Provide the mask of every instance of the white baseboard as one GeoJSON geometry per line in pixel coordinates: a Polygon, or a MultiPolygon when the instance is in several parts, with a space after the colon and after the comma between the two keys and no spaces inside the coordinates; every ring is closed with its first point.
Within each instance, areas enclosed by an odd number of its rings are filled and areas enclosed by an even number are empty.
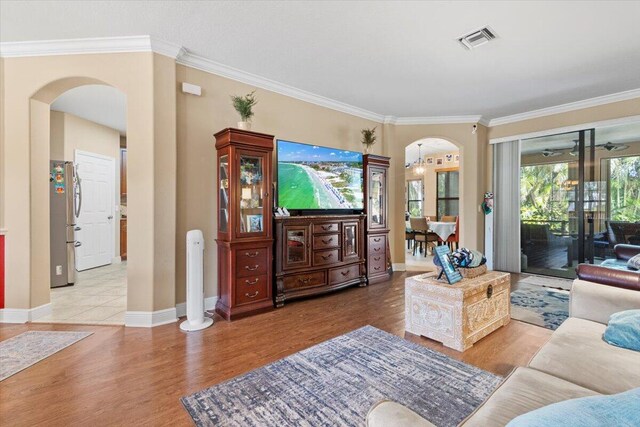
{"type": "Polygon", "coordinates": [[[394,271],[406,271],[406,267],[405,263],[392,263],[392,267],[394,271]]]}
{"type": "Polygon", "coordinates": [[[30,309],[16,309],[8,308],[0,309],[0,323],[24,323],[35,320],[50,315],[52,311],[52,307],[50,303],[49,303],[30,309]]]}
{"type": "Polygon", "coordinates": [[[120,264],[122,261],[120,256],[117,256],[112,258],[112,264],[120,264]]]}
{"type": "MultiPolygon", "coordinates": [[[[214,310],[218,299],[217,295],[212,297],[206,297],[204,300],[204,304],[205,310],[214,310]]],[[[176,304],[176,313],[177,317],[181,317],[186,316],[186,302],[176,304]]]]}
{"type": "Polygon", "coordinates": [[[171,308],[152,312],[138,311],[127,311],[125,314],[125,326],[130,327],[153,327],[176,322],[177,321],[176,308],[171,308]]]}

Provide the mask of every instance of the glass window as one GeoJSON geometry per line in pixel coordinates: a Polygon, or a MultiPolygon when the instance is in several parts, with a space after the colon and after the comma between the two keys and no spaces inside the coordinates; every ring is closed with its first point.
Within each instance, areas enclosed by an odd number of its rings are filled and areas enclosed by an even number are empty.
{"type": "Polygon", "coordinates": [[[229,166],[228,155],[224,155],[220,157],[219,166],[219,181],[220,179],[219,187],[220,191],[219,198],[219,228],[220,232],[227,232],[229,219],[229,185],[228,168],[229,166]]]}
{"type": "Polygon", "coordinates": [[[264,186],[263,179],[263,158],[258,156],[240,155],[240,181],[241,185],[240,192],[240,232],[245,233],[262,233],[264,229],[263,218],[263,200],[264,196],[263,191],[264,186]]]}
{"type": "Polygon", "coordinates": [[[621,157],[605,159],[609,185],[608,216],[611,221],[619,221],[634,222],[640,220],[640,156],[630,156],[626,157],[621,157]]]}
{"type": "Polygon", "coordinates": [[[419,179],[407,181],[407,210],[411,217],[418,217],[423,216],[423,181],[419,179]]]}
{"type": "Polygon", "coordinates": [[[438,220],[441,220],[443,216],[459,216],[459,171],[445,171],[443,172],[437,172],[437,206],[436,208],[438,220]]]}

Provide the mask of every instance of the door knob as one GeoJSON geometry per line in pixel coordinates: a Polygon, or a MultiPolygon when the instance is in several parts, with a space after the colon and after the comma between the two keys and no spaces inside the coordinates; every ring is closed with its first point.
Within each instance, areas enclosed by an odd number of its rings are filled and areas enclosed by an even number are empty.
{"type": "Polygon", "coordinates": [[[107,217],[109,220],[113,219],[113,217],[114,216],[110,215],[107,217]]]}

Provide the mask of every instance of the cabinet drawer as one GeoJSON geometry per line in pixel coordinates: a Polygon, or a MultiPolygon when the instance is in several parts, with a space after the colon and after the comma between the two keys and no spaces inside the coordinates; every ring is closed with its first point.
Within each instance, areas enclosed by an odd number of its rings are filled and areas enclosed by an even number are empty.
{"type": "Polygon", "coordinates": [[[259,301],[268,298],[268,280],[266,275],[259,276],[253,276],[240,278],[236,278],[235,301],[237,305],[259,301]]]}
{"type": "Polygon", "coordinates": [[[313,231],[315,234],[326,233],[334,233],[339,231],[339,224],[337,223],[325,223],[321,224],[314,224],[313,227],[313,231]]]}
{"type": "Polygon", "coordinates": [[[370,256],[374,254],[384,254],[386,247],[386,235],[374,235],[369,237],[369,249],[368,251],[370,256]]]}
{"type": "Polygon", "coordinates": [[[385,272],[386,268],[386,255],[383,251],[382,253],[370,253],[368,260],[368,274],[373,274],[385,272]]]}
{"type": "Polygon", "coordinates": [[[330,248],[338,247],[340,244],[340,234],[331,234],[329,235],[324,235],[314,236],[313,241],[313,246],[314,250],[330,248]]]}
{"type": "Polygon", "coordinates": [[[322,251],[314,252],[313,256],[314,256],[313,264],[314,266],[330,264],[339,262],[339,249],[333,249],[331,250],[326,250],[322,251]]]}
{"type": "Polygon", "coordinates": [[[307,273],[288,276],[284,277],[283,280],[284,288],[287,290],[311,287],[324,285],[326,283],[325,274],[324,270],[319,272],[307,273]]]}
{"type": "Polygon", "coordinates": [[[329,285],[345,282],[360,277],[360,264],[339,268],[331,269],[329,272],[329,285]]]}
{"type": "Polygon", "coordinates": [[[236,277],[242,277],[263,275],[267,273],[268,259],[268,253],[267,248],[258,248],[254,249],[240,249],[236,250],[236,277]]]}

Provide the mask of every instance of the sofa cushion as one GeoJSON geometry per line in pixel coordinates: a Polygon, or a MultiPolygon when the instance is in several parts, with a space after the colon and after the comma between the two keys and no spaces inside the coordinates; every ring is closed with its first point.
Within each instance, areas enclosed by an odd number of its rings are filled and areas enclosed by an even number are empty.
{"type": "Polygon", "coordinates": [[[640,387],[640,352],[634,351],[613,346],[605,342],[602,337],[606,328],[603,324],[577,318],[569,318],[554,332],[549,341],[536,355],[529,364],[530,367],[595,391],[606,394],[617,393],[640,387]]]}
{"type": "Polygon", "coordinates": [[[370,410],[367,416],[366,423],[367,427],[435,427],[434,425],[410,409],[398,403],[391,401],[381,401],[374,405],[370,410]]]}
{"type": "Polygon", "coordinates": [[[598,395],[593,391],[529,368],[517,368],[485,402],[460,425],[466,427],[478,426],[479,427],[504,426],[510,421],[518,416],[548,405],[569,399],[598,395]]]}
{"type": "Polygon", "coordinates": [[[636,427],[640,425],[640,387],[620,394],[593,396],[559,402],[536,410],[520,416],[510,422],[506,427],[545,427],[552,426],[575,427],[599,427],[603,426],[636,427]]]}
{"type": "Polygon", "coordinates": [[[612,315],[604,333],[603,338],[607,343],[615,346],[636,351],[640,351],[640,310],[626,310],[612,315]]]}

